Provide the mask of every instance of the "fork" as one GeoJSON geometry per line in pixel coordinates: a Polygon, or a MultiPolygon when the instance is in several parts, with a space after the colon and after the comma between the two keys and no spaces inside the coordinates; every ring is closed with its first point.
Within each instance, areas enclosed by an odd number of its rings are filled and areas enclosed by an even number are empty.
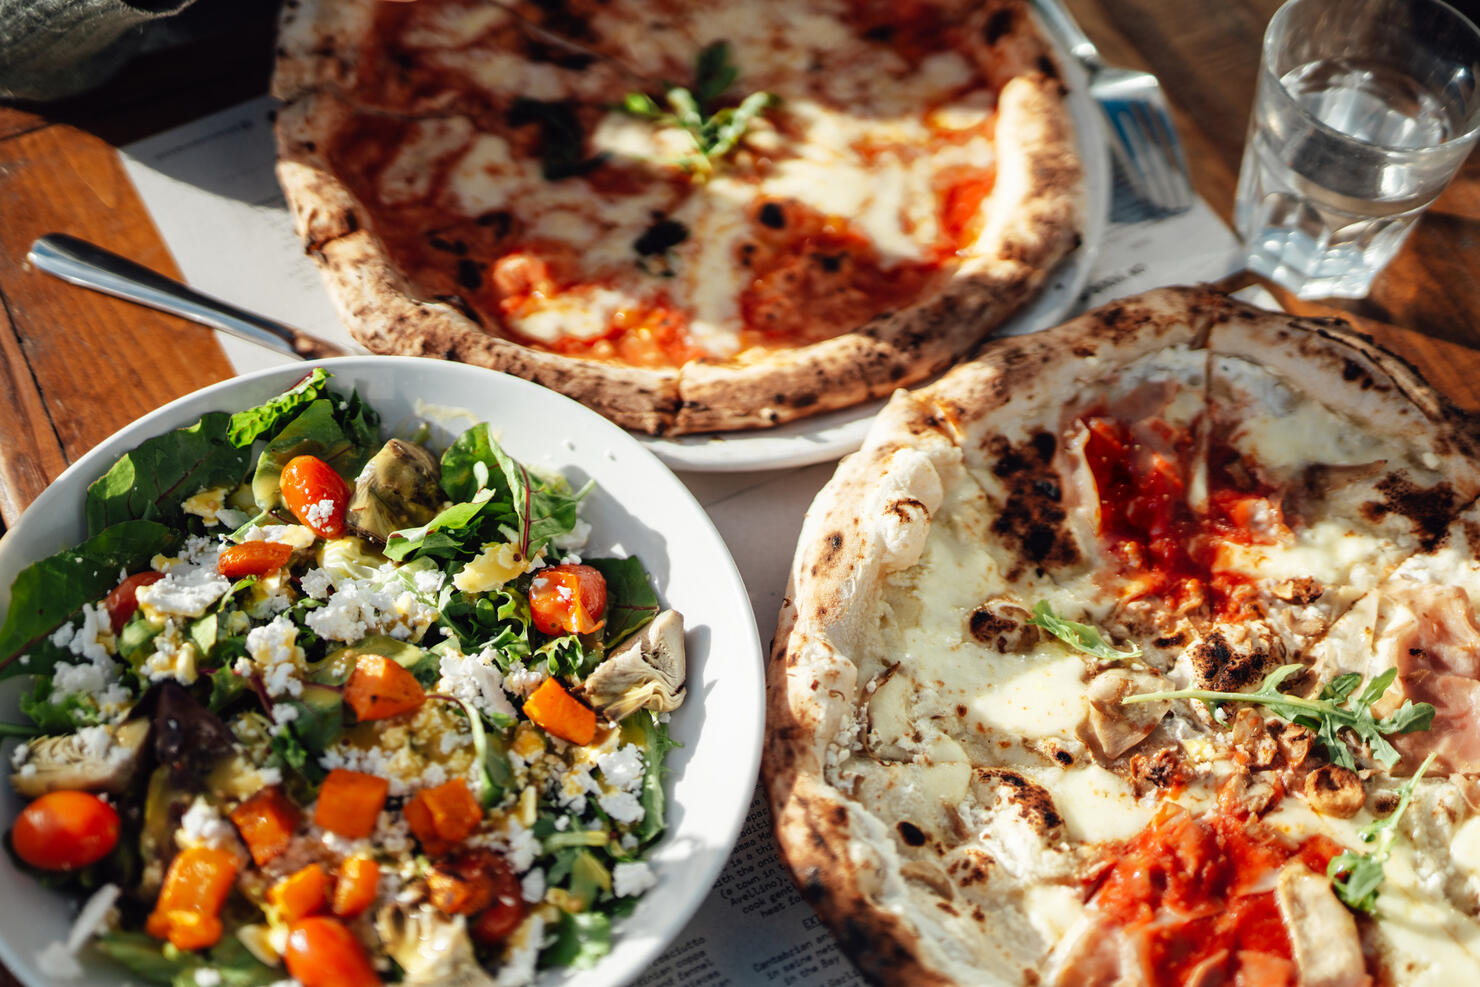
{"type": "Polygon", "coordinates": [[[1120,170],[1145,202],[1166,214],[1188,210],[1193,200],[1184,153],[1169,113],[1167,100],[1158,80],[1151,73],[1108,66],[1061,0],[1031,0],[1051,30],[1067,48],[1069,55],[1083,67],[1089,77],[1088,93],[1101,107],[1109,127],[1111,149],[1120,170]]]}

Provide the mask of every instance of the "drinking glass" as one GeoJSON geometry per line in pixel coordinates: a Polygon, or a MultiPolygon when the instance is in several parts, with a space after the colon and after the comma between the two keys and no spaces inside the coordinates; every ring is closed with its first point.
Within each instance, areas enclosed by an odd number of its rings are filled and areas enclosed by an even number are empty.
{"type": "Polygon", "coordinates": [[[1303,297],[1365,297],[1376,274],[1392,259],[1421,213],[1446,187],[1475,142],[1480,126],[1480,32],[1468,19],[1440,0],[1290,0],[1276,12],[1267,28],[1235,206],[1235,224],[1245,244],[1247,266],[1303,297]]]}

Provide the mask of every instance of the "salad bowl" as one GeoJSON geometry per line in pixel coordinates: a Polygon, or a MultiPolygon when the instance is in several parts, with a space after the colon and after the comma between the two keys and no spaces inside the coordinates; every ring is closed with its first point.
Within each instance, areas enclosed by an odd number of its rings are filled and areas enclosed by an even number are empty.
{"type": "MultiPolygon", "coordinates": [[[[575,488],[594,480],[581,515],[592,528],[585,556],[635,556],[645,564],[663,605],[684,615],[688,699],[672,715],[667,729],[679,745],[666,758],[667,831],[646,858],[657,881],[613,928],[610,952],[586,969],[543,969],[537,984],[606,985],[628,982],[647,968],[698,908],[729,854],[750,804],[763,730],[763,661],[753,616],[742,581],[718,532],[682,483],[630,435],[573,401],[524,380],[460,364],[420,358],[350,357],[314,363],[332,374],[331,386],[346,393],[351,387],[380,415],[382,436],[409,436],[420,428],[428,447],[441,449],[472,424],[487,421],[496,439],[513,457],[538,470],[563,473],[575,488]]],[[[8,608],[14,579],[27,565],[84,540],[86,487],[123,455],[147,439],[193,423],[209,411],[233,412],[259,404],[293,386],[307,370],[297,366],[262,371],[225,381],[173,401],[109,437],[65,471],[0,539],[0,609],[8,608]]],[[[69,937],[78,907],[72,898],[46,889],[0,854],[0,959],[24,984],[56,983],[42,955],[69,937]]],[[[115,984],[133,980],[127,971],[83,950],[77,985],[115,984]]],[[[0,682],[0,720],[18,721],[17,703],[26,675],[0,682]]],[[[8,829],[25,803],[7,784],[0,793],[0,816],[8,829]]]]}

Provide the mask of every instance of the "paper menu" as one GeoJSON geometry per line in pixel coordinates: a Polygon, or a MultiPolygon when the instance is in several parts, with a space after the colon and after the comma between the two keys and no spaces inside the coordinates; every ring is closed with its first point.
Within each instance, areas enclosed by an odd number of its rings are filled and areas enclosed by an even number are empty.
{"type": "MultiPolygon", "coordinates": [[[[316,268],[297,238],[274,175],[273,102],[265,96],[122,148],[123,163],[186,280],[195,288],[362,352],[338,321],[316,268]]],[[[714,984],[846,987],[863,982],[820,921],[797,893],[775,851],[768,809],[756,798],[736,848],[711,894],[668,952],[637,982],[643,987],[685,987],[714,984]]],[[[771,636],[784,592],[790,560],[807,506],[834,470],[830,463],[798,470],[737,473],[679,473],[725,539],[744,580],[763,641],[771,636]]],[[[1101,245],[1079,308],[1159,285],[1217,279],[1240,267],[1234,237],[1204,202],[1169,219],[1124,222],[1128,209],[1118,207],[1101,245]]],[[[222,348],[238,373],[293,362],[289,358],[221,334],[222,348]]]]}

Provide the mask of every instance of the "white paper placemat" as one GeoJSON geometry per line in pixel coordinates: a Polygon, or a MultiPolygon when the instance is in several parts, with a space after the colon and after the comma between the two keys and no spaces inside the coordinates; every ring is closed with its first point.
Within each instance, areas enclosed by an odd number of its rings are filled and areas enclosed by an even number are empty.
{"type": "MultiPolygon", "coordinates": [[[[263,97],[135,143],[121,149],[124,165],[185,279],[195,288],[362,352],[338,321],[316,269],[297,238],[273,172],[275,149],[271,131],[272,99],[263,97]]],[[[692,987],[730,984],[817,987],[851,987],[863,981],[795,889],[775,850],[767,808],[758,797],[731,859],[705,904],[668,952],[638,983],[643,987],[692,987]]],[[[835,468],[829,463],[798,470],[739,473],[679,473],[722,533],[745,581],[763,639],[774,629],[804,511],[835,468]]],[[[1242,266],[1233,234],[1200,199],[1191,210],[1171,218],[1111,223],[1078,310],[1159,285],[1215,280],[1242,266]]],[[[293,361],[220,333],[222,348],[238,373],[293,361]]],[[[1117,199],[1115,217],[1134,213],[1117,199]]],[[[754,785],[755,779],[735,778],[735,785],[754,785]]]]}

